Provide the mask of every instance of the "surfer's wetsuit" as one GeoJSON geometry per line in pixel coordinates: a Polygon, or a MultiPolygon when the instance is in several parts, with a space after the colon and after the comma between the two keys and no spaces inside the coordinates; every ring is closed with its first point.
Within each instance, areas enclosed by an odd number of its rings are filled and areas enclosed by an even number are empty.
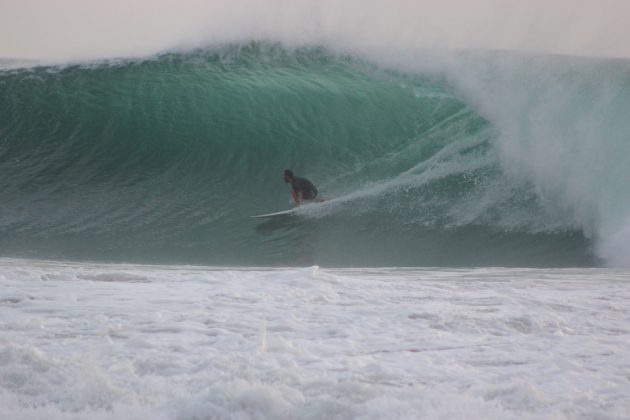
{"type": "Polygon", "coordinates": [[[294,193],[297,194],[301,193],[304,200],[313,200],[318,196],[318,191],[316,187],[308,180],[304,178],[298,177],[294,177],[290,182],[292,186],[294,193]]]}

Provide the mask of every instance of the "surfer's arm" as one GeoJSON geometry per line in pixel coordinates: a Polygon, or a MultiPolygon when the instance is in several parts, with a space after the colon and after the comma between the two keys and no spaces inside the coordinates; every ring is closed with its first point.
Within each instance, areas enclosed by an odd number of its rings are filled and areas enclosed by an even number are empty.
{"type": "Polygon", "coordinates": [[[302,203],[303,199],[302,194],[301,192],[296,192],[294,189],[292,192],[292,196],[297,206],[300,206],[302,203]]]}
{"type": "Polygon", "coordinates": [[[297,194],[294,189],[292,192],[291,190],[291,197],[293,197],[293,201],[295,201],[295,204],[300,205],[300,202],[298,200],[297,194]]]}

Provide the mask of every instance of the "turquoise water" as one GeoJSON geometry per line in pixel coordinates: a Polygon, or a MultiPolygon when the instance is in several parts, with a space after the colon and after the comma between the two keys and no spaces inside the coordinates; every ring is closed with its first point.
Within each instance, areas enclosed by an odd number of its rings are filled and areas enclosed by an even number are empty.
{"type": "MultiPolygon", "coordinates": [[[[627,63],[572,63],[569,71],[547,72],[551,81],[534,76],[538,61],[529,64],[533,71],[514,78],[495,66],[481,73],[492,80],[457,78],[458,72],[397,70],[356,57],[330,53],[323,48],[284,49],[276,45],[255,44],[169,54],[142,60],[112,61],[61,67],[44,67],[0,71],[0,253],[5,256],[113,261],[234,265],[424,266],[498,265],[517,266],[594,266],[602,264],[598,242],[621,225],[628,210],[626,138],[630,131],[622,110],[630,101],[627,63]],[[251,215],[282,210],[293,206],[281,173],[286,167],[312,180],[328,200],[320,209],[271,220],[250,219],[251,215]],[[561,176],[574,177],[559,161],[560,175],[536,164],[557,153],[578,164],[591,152],[593,168],[583,168],[588,176],[577,192],[561,176]],[[598,137],[598,149],[581,149],[582,142],[570,132],[577,122],[608,126],[608,134],[598,137]],[[559,113],[545,122],[546,85],[560,82],[565,94],[559,113]],[[510,97],[511,109],[478,99],[476,88],[495,98],[510,97]],[[558,141],[542,152],[538,147],[550,130],[558,141]],[[601,76],[601,68],[612,69],[613,77],[601,76]],[[592,114],[590,105],[605,111],[592,114]]],[[[560,58],[554,69],[568,67],[560,58]]]]}

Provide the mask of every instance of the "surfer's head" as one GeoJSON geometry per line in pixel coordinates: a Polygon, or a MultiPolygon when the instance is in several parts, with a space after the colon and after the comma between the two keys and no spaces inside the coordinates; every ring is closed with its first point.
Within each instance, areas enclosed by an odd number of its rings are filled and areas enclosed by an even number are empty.
{"type": "Polygon", "coordinates": [[[286,183],[287,183],[291,182],[294,178],[293,172],[289,169],[285,169],[284,172],[284,179],[286,183]]]}

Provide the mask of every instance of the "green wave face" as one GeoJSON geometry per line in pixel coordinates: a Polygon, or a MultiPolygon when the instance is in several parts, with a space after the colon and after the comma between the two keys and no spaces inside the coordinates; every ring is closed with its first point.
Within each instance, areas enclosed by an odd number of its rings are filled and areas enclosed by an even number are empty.
{"type": "Polygon", "coordinates": [[[590,252],[591,242],[562,208],[542,203],[530,182],[505,175],[496,148],[497,129],[461,97],[444,74],[407,74],[382,69],[369,63],[316,48],[288,50],[273,46],[255,44],[218,50],[166,55],[143,61],[109,62],[91,65],[0,72],[0,244],[2,255],[118,261],[236,265],[421,266],[502,265],[553,266],[598,264],[590,252]],[[262,221],[248,216],[291,208],[290,194],[281,174],[286,167],[314,182],[329,201],[319,209],[292,216],[262,221]]]}

